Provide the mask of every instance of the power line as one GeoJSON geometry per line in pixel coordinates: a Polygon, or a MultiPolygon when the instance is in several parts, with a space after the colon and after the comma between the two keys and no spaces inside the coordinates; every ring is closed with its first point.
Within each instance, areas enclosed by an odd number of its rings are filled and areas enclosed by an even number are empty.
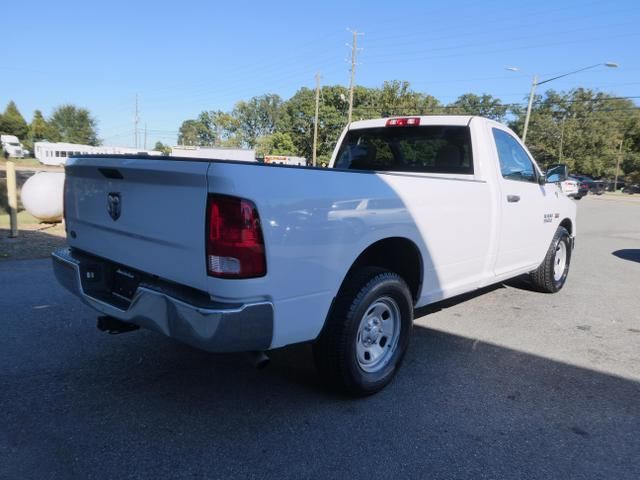
{"type": "MultiPolygon", "coordinates": [[[[512,16],[499,18],[495,17],[491,20],[482,23],[479,27],[470,29],[467,27],[459,29],[453,28],[448,24],[443,29],[429,29],[429,35],[424,35],[424,28],[413,29],[405,25],[401,34],[381,36],[376,35],[380,30],[373,32],[368,43],[372,45],[392,43],[396,46],[403,46],[429,43],[449,39],[457,39],[465,37],[472,37],[476,38],[480,35],[493,33],[497,31],[488,27],[492,25],[500,25],[498,33],[503,38],[512,31],[519,32],[528,30],[532,27],[539,27],[542,19],[545,26],[559,24],[565,28],[573,22],[576,26],[585,24],[574,21],[579,20],[586,20],[591,21],[594,17],[593,13],[579,17],[573,15],[569,18],[556,17],[552,18],[550,11],[545,10],[541,19],[527,15],[526,22],[512,16]],[[404,42],[398,40],[408,39],[404,42]]],[[[638,8],[631,7],[614,11],[607,8],[606,14],[614,13],[635,12],[638,8]]],[[[611,26],[601,23],[602,19],[597,26],[589,29],[611,26]]],[[[465,15],[464,19],[470,18],[465,15]]]]}
{"type": "MultiPolygon", "coordinates": [[[[521,22],[522,16],[513,14],[503,15],[493,15],[491,19],[482,22],[480,32],[492,31],[486,27],[493,25],[499,25],[501,35],[505,28],[514,28],[521,29],[526,26],[538,26],[542,20],[547,24],[551,22],[559,22],[565,24],[570,20],[593,19],[593,10],[589,15],[576,16],[576,7],[572,5],[559,8],[538,10],[542,12],[537,17],[533,12],[526,16],[527,22],[521,22]],[[564,11],[569,11],[571,16],[569,18],[556,15],[564,11]]],[[[423,15],[416,18],[418,23],[412,24],[408,22],[409,18],[402,9],[397,11],[402,12],[401,17],[395,19],[385,18],[385,26],[392,27],[387,29],[377,27],[376,32],[395,31],[399,26],[404,33],[378,36],[372,35],[372,44],[376,41],[411,37],[416,36],[422,41],[431,39],[423,35],[425,19],[423,15]],[[393,27],[394,23],[398,26],[393,27]]],[[[458,37],[467,33],[477,36],[477,32],[471,32],[467,29],[461,30],[451,29],[451,22],[442,22],[443,28],[429,31],[448,33],[454,32],[452,37],[458,37]]],[[[602,4],[605,8],[600,14],[617,13],[621,10],[612,11],[610,1],[597,1],[580,4],[584,12],[591,6],[602,4]]],[[[478,12],[468,11],[468,8],[462,11],[457,11],[455,17],[456,22],[471,19],[476,20],[478,12]]],[[[451,15],[451,7],[447,6],[439,11],[430,12],[429,15],[432,19],[443,18],[451,15]]],[[[487,1],[478,4],[483,12],[487,10],[487,1]]],[[[509,12],[509,10],[497,7],[494,12],[509,12]]],[[[621,11],[637,11],[633,7],[621,11]]]]}
{"type": "MultiPolygon", "coordinates": [[[[468,43],[419,50],[409,51],[404,50],[385,53],[379,55],[367,56],[367,60],[372,59],[385,59],[391,57],[420,55],[424,53],[431,52],[445,51],[461,49],[465,49],[471,47],[477,47],[479,43],[476,38],[474,42],[468,43]]],[[[517,37],[513,37],[509,39],[510,43],[517,42],[523,40],[529,40],[533,39],[538,40],[552,38],[557,39],[560,34],[567,35],[585,31],[593,33],[593,27],[586,27],[570,30],[564,30],[560,32],[550,32],[544,35],[536,34],[517,37]]],[[[627,22],[619,24],[607,25],[605,27],[616,27],[637,25],[637,22],[627,22]]],[[[492,41],[482,42],[482,45],[504,44],[504,39],[497,39],[492,41]]],[[[595,37],[589,37],[590,40],[595,37]]],[[[442,41],[442,38],[437,39],[442,41]]]]}
{"type": "Polygon", "coordinates": [[[367,62],[373,65],[396,63],[399,60],[404,62],[409,61],[424,60],[446,58],[458,58],[471,56],[476,57],[487,54],[500,53],[544,47],[554,47],[578,43],[583,43],[586,41],[619,38],[638,36],[640,32],[633,32],[616,35],[609,35],[598,38],[590,37],[586,39],[575,39],[561,42],[538,43],[488,51],[483,49],[476,51],[453,54],[420,56],[401,58],[397,54],[393,60],[367,62]]]}

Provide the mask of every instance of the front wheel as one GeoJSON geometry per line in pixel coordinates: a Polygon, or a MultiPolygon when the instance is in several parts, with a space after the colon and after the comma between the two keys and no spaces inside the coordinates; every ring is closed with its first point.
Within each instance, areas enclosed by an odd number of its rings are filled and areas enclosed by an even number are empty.
{"type": "Polygon", "coordinates": [[[348,278],[339,293],[331,313],[321,334],[313,348],[316,365],[321,375],[329,385],[341,391],[355,395],[368,395],[378,392],[390,382],[400,366],[409,343],[413,319],[413,303],[410,291],[404,280],[397,274],[378,268],[368,267],[348,278]]]}
{"type": "Polygon", "coordinates": [[[536,289],[542,292],[549,293],[556,293],[561,289],[566,281],[569,269],[571,257],[571,238],[566,228],[559,226],[554,236],[550,246],[542,263],[536,270],[530,273],[531,280],[536,289]]]}

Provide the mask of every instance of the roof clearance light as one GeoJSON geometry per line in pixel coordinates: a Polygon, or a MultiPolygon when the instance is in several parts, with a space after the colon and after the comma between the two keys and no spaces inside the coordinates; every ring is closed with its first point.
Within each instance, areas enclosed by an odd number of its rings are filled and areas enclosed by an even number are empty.
{"type": "Polygon", "coordinates": [[[420,126],[420,117],[406,117],[404,118],[392,118],[386,121],[386,127],[395,126],[420,126]]]}

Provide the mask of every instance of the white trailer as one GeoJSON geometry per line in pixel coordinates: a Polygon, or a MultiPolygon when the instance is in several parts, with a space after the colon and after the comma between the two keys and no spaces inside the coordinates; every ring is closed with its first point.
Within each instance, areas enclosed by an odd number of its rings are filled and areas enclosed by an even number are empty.
{"type": "Polygon", "coordinates": [[[305,157],[294,156],[274,155],[269,155],[264,157],[264,163],[269,164],[279,164],[288,165],[303,166],[307,166],[307,161],[305,157]]]}
{"type": "Polygon", "coordinates": [[[195,158],[242,161],[252,162],[256,162],[256,154],[255,150],[238,148],[222,147],[185,146],[175,146],[171,148],[171,157],[195,158]]]}
{"type": "Polygon", "coordinates": [[[49,165],[64,165],[69,157],[75,157],[81,155],[96,154],[119,155],[163,155],[159,151],[117,146],[95,146],[69,143],[59,142],[36,142],[34,146],[34,155],[42,164],[49,165]]]}

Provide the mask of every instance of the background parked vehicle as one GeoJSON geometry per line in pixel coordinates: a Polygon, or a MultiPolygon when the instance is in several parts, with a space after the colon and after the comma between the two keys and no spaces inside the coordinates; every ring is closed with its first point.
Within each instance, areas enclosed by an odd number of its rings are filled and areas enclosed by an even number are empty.
{"type": "Polygon", "coordinates": [[[579,190],[578,185],[579,182],[573,179],[568,178],[560,183],[562,190],[564,194],[571,198],[575,198],[579,194],[579,190]]]}
{"type": "Polygon", "coordinates": [[[0,138],[3,150],[8,153],[9,157],[14,158],[23,158],[27,152],[25,151],[23,146],[15,135],[1,135],[0,138]]]}
{"type": "Polygon", "coordinates": [[[583,197],[587,195],[589,192],[589,187],[588,183],[584,182],[578,178],[576,177],[570,177],[568,178],[574,181],[575,181],[577,185],[578,191],[573,197],[575,200],[579,200],[583,197]]]}
{"type": "Polygon", "coordinates": [[[601,195],[605,192],[606,188],[605,186],[605,182],[601,180],[595,180],[591,183],[590,188],[590,192],[596,195],[601,195]]]}
{"type": "Polygon", "coordinates": [[[558,183],[563,193],[568,197],[575,197],[579,193],[578,184],[578,180],[568,177],[568,167],[564,164],[558,164],[556,165],[549,165],[547,172],[547,182],[551,182],[558,183]]]}
{"type": "Polygon", "coordinates": [[[629,185],[625,186],[622,190],[623,193],[631,194],[640,193],[640,184],[632,184],[634,185],[629,185]]]}
{"type": "Polygon", "coordinates": [[[609,179],[606,186],[606,190],[611,192],[623,189],[626,185],[626,182],[622,179],[618,179],[617,183],[614,179],[609,179]]]}
{"type": "Polygon", "coordinates": [[[599,180],[595,180],[591,177],[580,175],[574,175],[574,177],[580,180],[582,189],[586,188],[588,192],[597,195],[602,195],[605,190],[605,186],[603,181],[599,180]]]}

